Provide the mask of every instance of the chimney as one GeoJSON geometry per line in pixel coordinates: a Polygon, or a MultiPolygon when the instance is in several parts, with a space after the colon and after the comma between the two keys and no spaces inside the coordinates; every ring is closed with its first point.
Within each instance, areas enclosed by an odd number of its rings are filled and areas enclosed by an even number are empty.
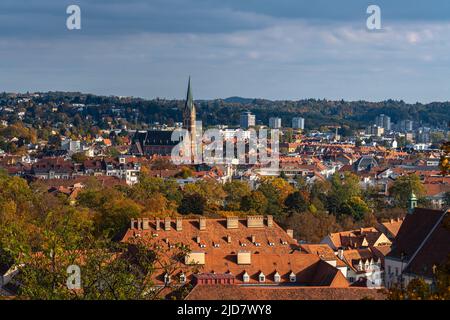
{"type": "Polygon", "coordinates": [[[161,224],[160,218],[156,218],[156,230],[159,231],[160,229],[160,222],[161,224]]]}
{"type": "Polygon", "coordinates": [[[248,216],[247,219],[247,227],[250,228],[260,228],[264,227],[264,217],[260,215],[256,215],[254,216],[248,216]]]}
{"type": "Polygon", "coordinates": [[[200,244],[200,236],[196,236],[196,243],[199,244],[200,244]]]}
{"type": "Polygon", "coordinates": [[[143,219],[139,218],[137,220],[137,228],[138,230],[142,229],[142,220],[143,219]]]}
{"type": "Polygon", "coordinates": [[[227,237],[227,243],[231,243],[231,237],[229,234],[227,237]]]}
{"type": "Polygon", "coordinates": [[[238,224],[239,222],[238,217],[227,217],[227,221],[226,219],[227,225],[227,229],[236,229],[238,228],[238,224]]]}
{"type": "Polygon", "coordinates": [[[133,229],[135,228],[135,224],[136,220],[135,219],[131,219],[131,223],[130,228],[133,229]]]}
{"type": "Polygon", "coordinates": [[[273,227],[273,217],[272,215],[268,215],[267,218],[267,226],[269,227],[273,227]]]}
{"type": "Polygon", "coordinates": [[[295,237],[293,235],[294,232],[293,229],[287,229],[286,232],[289,237],[291,238],[295,237]]]}
{"type": "Polygon", "coordinates": [[[338,252],[338,258],[342,260],[343,258],[343,249],[339,249],[338,252]]]}
{"type": "Polygon", "coordinates": [[[251,263],[251,252],[247,251],[239,251],[237,254],[237,264],[240,265],[250,265],[251,263]]]}
{"type": "Polygon", "coordinates": [[[166,217],[164,220],[164,230],[166,231],[170,231],[171,227],[171,219],[170,217],[166,217]]]}
{"type": "Polygon", "coordinates": [[[149,218],[143,218],[143,227],[142,225],[143,230],[148,230],[149,228],[149,218]]]}
{"type": "Polygon", "coordinates": [[[202,230],[206,230],[206,218],[202,217],[199,220],[199,230],[204,231],[202,230]]]}
{"type": "Polygon", "coordinates": [[[182,228],[183,222],[182,218],[178,218],[180,217],[176,218],[176,230],[178,231],[182,231],[182,228]]]}
{"type": "Polygon", "coordinates": [[[251,235],[251,242],[254,243],[256,242],[256,236],[255,235],[251,235]]]}

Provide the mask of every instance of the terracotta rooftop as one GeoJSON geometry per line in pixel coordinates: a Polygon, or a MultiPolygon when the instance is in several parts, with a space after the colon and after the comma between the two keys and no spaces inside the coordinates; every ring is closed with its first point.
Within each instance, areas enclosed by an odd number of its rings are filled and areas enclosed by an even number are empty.
{"type": "Polygon", "coordinates": [[[405,272],[431,278],[433,275],[433,268],[443,264],[447,262],[450,256],[450,217],[447,212],[444,217],[440,220],[435,228],[429,233],[428,238],[424,239],[422,237],[423,242],[406,268],[405,272]]]}
{"type": "Polygon", "coordinates": [[[343,247],[354,248],[372,246],[376,244],[376,243],[383,234],[383,233],[379,231],[373,227],[367,228],[361,228],[356,230],[346,231],[336,233],[332,233],[328,236],[331,242],[335,248],[339,248],[343,247]]]}
{"type": "Polygon", "coordinates": [[[388,258],[401,259],[402,255],[405,257],[405,261],[411,258],[423,242],[427,236],[442,217],[445,211],[420,208],[416,208],[413,213],[407,215],[393,243],[391,252],[388,254],[388,258]]]}
{"type": "MultiPolygon", "coordinates": [[[[317,255],[300,252],[296,241],[277,225],[270,217],[251,216],[246,219],[240,219],[232,217],[227,219],[202,219],[204,226],[200,228],[201,224],[199,219],[170,220],[170,230],[165,230],[169,225],[169,220],[145,220],[133,221],[133,227],[128,230],[121,241],[131,243],[137,239],[147,242],[151,245],[157,245],[170,256],[175,244],[185,244],[190,250],[192,255],[201,261],[197,266],[199,270],[194,270],[186,261],[177,266],[172,275],[183,274],[187,277],[188,281],[192,281],[195,273],[216,274],[231,274],[236,277],[235,283],[260,284],[273,284],[294,282],[298,285],[333,286],[343,287],[348,286],[348,282],[339,270],[320,259],[317,255]],[[259,281],[261,273],[265,277],[264,281],[259,281]],[[248,281],[244,281],[244,275],[248,275],[248,281]],[[295,281],[291,280],[291,275],[295,275],[295,281]],[[238,254],[244,259],[239,262],[238,254]]],[[[165,270],[159,270],[153,277],[155,284],[160,284],[164,283],[165,270]]]]}
{"type": "Polygon", "coordinates": [[[387,296],[385,292],[375,289],[350,287],[346,288],[310,287],[274,286],[256,286],[210,285],[206,286],[197,286],[187,295],[186,300],[360,300],[364,299],[381,300],[385,300],[387,296]]]}
{"type": "MultiPolygon", "coordinates": [[[[380,223],[381,227],[381,229],[385,229],[390,235],[390,236],[395,237],[398,233],[403,222],[403,219],[392,219],[388,221],[380,223]]],[[[379,230],[382,231],[384,230],[379,230]]]]}

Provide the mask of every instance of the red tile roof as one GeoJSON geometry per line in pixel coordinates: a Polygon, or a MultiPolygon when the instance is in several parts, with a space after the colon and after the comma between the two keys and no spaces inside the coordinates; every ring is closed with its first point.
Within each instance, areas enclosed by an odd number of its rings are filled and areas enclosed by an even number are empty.
{"type": "Polygon", "coordinates": [[[388,258],[401,259],[402,255],[405,257],[406,261],[411,258],[439,220],[443,216],[444,212],[440,210],[435,210],[420,208],[416,208],[413,214],[408,214],[405,219],[392,245],[392,251],[388,254],[388,258]]]}
{"type": "Polygon", "coordinates": [[[365,299],[382,300],[386,299],[387,295],[384,291],[375,289],[350,287],[346,288],[312,287],[271,286],[247,286],[225,285],[205,285],[203,286],[197,286],[187,295],[186,300],[360,300],[365,299]]]}

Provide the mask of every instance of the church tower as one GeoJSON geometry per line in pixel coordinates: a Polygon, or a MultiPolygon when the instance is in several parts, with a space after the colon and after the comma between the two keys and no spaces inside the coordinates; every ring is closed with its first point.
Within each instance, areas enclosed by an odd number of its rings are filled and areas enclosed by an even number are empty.
{"type": "Polygon", "coordinates": [[[189,76],[188,88],[187,91],[187,96],[183,112],[183,128],[188,130],[191,142],[190,150],[191,154],[191,159],[194,160],[196,156],[197,151],[196,140],[196,110],[193,98],[191,87],[191,80],[189,76]]]}
{"type": "Polygon", "coordinates": [[[408,201],[408,214],[413,214],[415,209],[416,208],[418,204],[418,200],[415,194],[412,192],[408,201]]]}

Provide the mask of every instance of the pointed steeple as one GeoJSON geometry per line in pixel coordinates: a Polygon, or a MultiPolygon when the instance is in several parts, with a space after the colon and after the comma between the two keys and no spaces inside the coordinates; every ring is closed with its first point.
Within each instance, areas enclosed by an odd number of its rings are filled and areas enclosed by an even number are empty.
{"type": "Polygon", "coordinates": [[[188,84],[187,95],[185,105],[185,111],[190,111],[194,108],[194,104],[192,92],[191,87],[191,77],[189,76],[188,84]]]}

